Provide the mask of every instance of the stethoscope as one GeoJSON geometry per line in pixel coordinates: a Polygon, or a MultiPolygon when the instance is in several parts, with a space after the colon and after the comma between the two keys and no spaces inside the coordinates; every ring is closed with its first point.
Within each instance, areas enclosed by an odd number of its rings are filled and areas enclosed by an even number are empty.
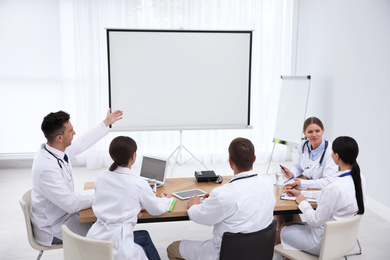
{"type": "MultiPolygon", "coordinates": [[[[328,146],[328,142],[329,141],[325,140],[325,147],[319,162],[318,167],[321,167],[326,151],[326,150],[328,146]]],[[[304,149],[306,145],[309,153],[309,158],[310,156],[310,152],[312,151],[310,151],[308,143],[309,143],[309,140],[306,140],[302,147],[302,154],[304,153],[304,149]]]]}
{"type": "Polygon", "coordinates": [[[63,168],[61,164],[61,161],[63,165],[64,164],[66,170],[68,174],[68,176],[66,176],[68,181],[71,182],[72,180],[71,176],[71,172],[69,171],[68,166],[67,168],[63,160],[53,153],[46,148],[46,145],[44,145],[44,149],[56,159],[58,164],[61,169],[63,169],[63,168]]]}
{"type": "Polygon", "coordinates": [[[229,183],[231,183],[238,180],[242,179],[249,178],[257,176],[257,174],[252,174],[254,175],[251,175],[239,177],[235,179],[230,181],[229,183]]]}

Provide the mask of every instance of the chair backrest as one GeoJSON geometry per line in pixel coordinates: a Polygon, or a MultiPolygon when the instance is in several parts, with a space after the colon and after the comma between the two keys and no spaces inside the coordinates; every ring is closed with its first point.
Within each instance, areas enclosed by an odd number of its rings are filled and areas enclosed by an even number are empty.
{"type": "Polygon", "coordinates": [[[268,259],[272,260],[274,251],[274,247],[276,231],[276,225],[277,221],[274,219],[270,225],[266,228],[262,230],[256,232],[248,233],[235,233],[225,232],[223,236],[222,241],[220,253],[220,260],[229,260],[244,259],[248,260],[253,259],[268,259]]]}
{"type": "Polygon", "coordinates": [[[361,219],[362,215],[356,215],[350,218],[336,221],[330,221],[326,223],[324,228],[322,244],[320,254],[320,259],[338,259],[342,258],[355,247],[358,237],[359,226],[361,219]]]}
{"type": "Polygon", "coordinates": [[[19,200],[22,210],[24,215],[26,228],[27,230],[27,234],[28,240],[32,248],[36,249],[37,250],[46,250],[62,248],[61,244],[49,247],[40,245],[41,244],[37,243],[34,237],[32,227],[30,216],[31,196],[31,189],[22,194],[19,200]]]}
{"type": "Polygon", "coordinates": [[[63,246],[64,256],[64,260],[83,260],[87,259],[102,260],[114,260],[112,244],[110,241],[106,241],[87,238],[76,234],[71,231],[66,225],[62,225],[63,246]]]}

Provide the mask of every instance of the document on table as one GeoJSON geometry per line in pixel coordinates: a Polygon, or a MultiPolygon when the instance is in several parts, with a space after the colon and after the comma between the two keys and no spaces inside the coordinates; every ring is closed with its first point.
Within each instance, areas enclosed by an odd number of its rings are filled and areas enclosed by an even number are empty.
{"type": "MultiPolygon", "coordinates": [[[[287,200],[296,201],[294,200],[298,197],[292,196],[287,195],[285,191],[282,191],[280,198],[282,200],[287,200]]],[[[317,202],[316,199],[312,198],[306,198],[308,202],[312,202],[316,203],[317,202]]]]}

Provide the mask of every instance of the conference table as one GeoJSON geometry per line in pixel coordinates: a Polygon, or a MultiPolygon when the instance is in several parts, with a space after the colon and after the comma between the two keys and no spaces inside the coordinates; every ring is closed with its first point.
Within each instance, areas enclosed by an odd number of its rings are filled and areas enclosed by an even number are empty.
{"type": "MultiPolygon", "coordinates": [[[[194,177],[184,178],[167,178],[164,186],[157,188],[156,196],[160,196],[161,193],[166,193],[171,194],[175,192],[198,188],[206,192],[211,192],[215,188],[225,184],[231,180],[232,176],[223,176],[223,181],[221,184],[217,184],[209,182],[197,182],[194,177]]],[[[187,212],[187,200],[177,199],[174,209],[170,212],[167,212],[159,216],[153,216],[144,210],[138,220],[138,223],[164,222],[169,221],[176,221],[189,220],[187,212]]],[[[274,209],[274,215],[297,214],[301,213],[296,202],[288,200],[281,200],[280,197],[282,190],[274,185],[274,191],[276,202],[274,209]]],[[[79,212],[79,222],[95,222],[97,219],[93,212],[92,208],[83,210],[79,212]]],[[[93,189],[94,187],[94,182],[86,182],[84,186],[84,190],[93,189]]],[[[314,209],[317,205],[314,203],[310,203],[314,209]]]]}

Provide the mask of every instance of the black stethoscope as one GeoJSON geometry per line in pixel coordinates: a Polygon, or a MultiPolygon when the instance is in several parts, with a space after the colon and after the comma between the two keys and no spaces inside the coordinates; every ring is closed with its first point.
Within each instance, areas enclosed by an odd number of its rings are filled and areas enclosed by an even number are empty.
{"type": "MultiPolygon", "coordinates": [[[[319,163],[319,167],[321,167],[326,151],[326,150],[328,146],[328,142],[329,141],[325,140],[325,147],[320,160],[319,163]]],[[[309,143],[309,139],[308,141],[307,139],[302,147],[302,153],[303,155],[305,146],[307,146],[308,152],[309,152],[309,156],[310,156],[310,152],[312,151],[310,151],[308,143],[309,143]]]]}
{"type": "Polygon", "coordinates": [[[258,175],[259,174],[255,174],[251,175],[239,177],[235,179],[230,181],[229,183],[231,183],[237,180],[248,178],[254,177],[258,175]]]}
{"type": "MultiPolygon", "coordinates": [[[[64,161],[56,155],[50,151],[46,148],[46,145],[44,145],[44,149],[56,159],[58,164],[61,169],[63,169],[63,168],[60,162],[65,165],[64,161]]],[[[71,175],[71,173],[70,172],[66,166],[65,167],[65,168],[68,173],[70,177],[71,175]]],[[[69,178],[67,175],[67,180],[70,181],[71,181],[71,177],[69,178]]]]}

